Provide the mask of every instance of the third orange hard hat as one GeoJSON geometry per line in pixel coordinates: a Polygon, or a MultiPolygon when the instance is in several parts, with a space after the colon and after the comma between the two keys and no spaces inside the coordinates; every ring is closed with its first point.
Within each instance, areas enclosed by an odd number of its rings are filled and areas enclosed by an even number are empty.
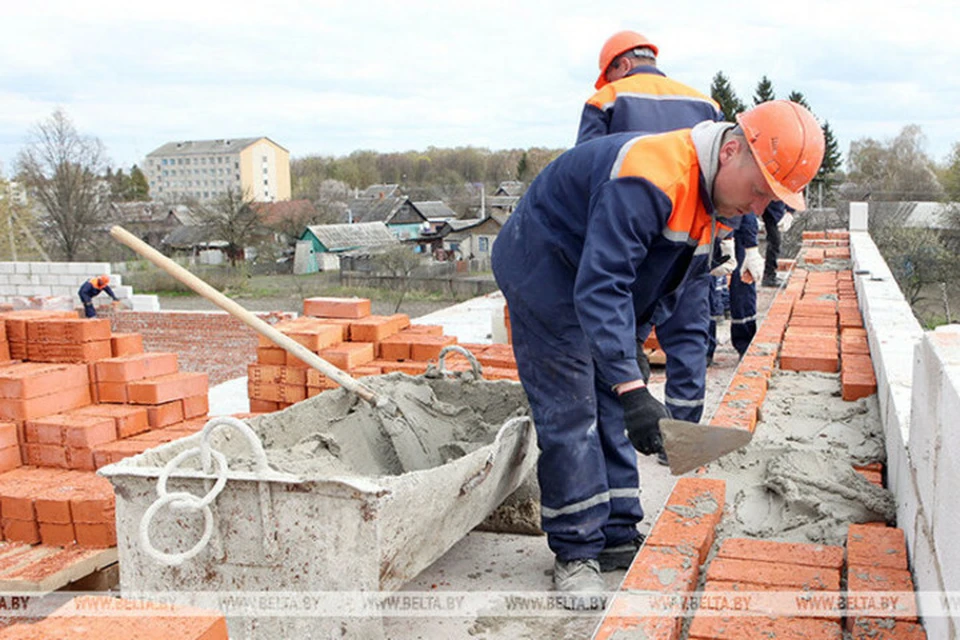
{"type": "Polygon", "coordinates": [[[625,52],[636,48],[643,47],[651,49],[656,57],[658,53],[658,47],[652,43],[643,35],[633,31],[626,30],[615,33],[604,44],[599,55],[599,76],[594,87],[599,90],[608,83],[605,76],[607,69],[614,59],[625,52]]]}
{"type": "Polygon", "coordinates": [[[762,103],[738,115],[736,119],[744,133],[748,145],[765,179],[777,198],[795,210],[806,209],[802,190],[816,176],[824,155],[825,145],[823,131],[813,115],[800,104],[787,100],[775,100],[762,103]]]}

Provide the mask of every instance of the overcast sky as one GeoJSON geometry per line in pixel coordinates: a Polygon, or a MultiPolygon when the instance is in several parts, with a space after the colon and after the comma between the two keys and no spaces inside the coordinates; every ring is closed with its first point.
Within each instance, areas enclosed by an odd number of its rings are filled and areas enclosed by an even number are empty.
{"type": "Polygon", "coordinates": [[[583,102],[592,94],[600,46],[609,35],[622,28],[640,31],[660,47],[659,67],[667,74],[707,93],[714,75],[722,70],[744,102],[750,103],[759,78],[768,75],[779,98],[800,90],[819,118],[830,122],[845,160],[851,141],[867,137],[887,141],[909,123],[922,126],[932,159],[943,160],[960,136],[960,6],[957,0],[886,1],[844,0],[790,2],[661,0],[657,2],[561,0],[532,1],[312,0],[107,2],[43,0],[5,3],[0,41],[0,162],[8,176],[30,128],[60,105],[82,133],[101,138],[114,165],[127,168],[167,141],[268,135],[294,156],[349,154],[353,150],[401,151],[462,145],[493,149],[572,146],[583,102]]]}

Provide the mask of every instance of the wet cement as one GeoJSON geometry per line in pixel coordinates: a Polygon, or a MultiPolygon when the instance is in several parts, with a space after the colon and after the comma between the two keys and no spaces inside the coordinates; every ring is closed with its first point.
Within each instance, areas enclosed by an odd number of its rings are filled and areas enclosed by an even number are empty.
{"type": "Polygon", "coordinates": [[[793,542],[810,542],[835,545],[843,545],[849,524],[876,521],[895,522],[895,502],[890,492],[869,482],[851,466],[885,460],[883,436],[876,395],[849,403],[840,397],[839,375],[835,374],[778,371],[772,379],[753,441],[746,447],[707,466],[707,476],[724,479],[727,484],[727,511],[720,525],[717,538],[750,537],[793,542]]]}
{"type": "MultiPolygon", "coordinates": [[[[342,388],[324,392],[281,411],[249,419],[248,423],[261,438],[270,466],[276,470],[310,479],[338,476],[358,476],[373,478],[438,467],[492,442],[502,425],[512,417],[527,415],[528,408],[521,386],[507,381],[461,381],[457,379],[431,379],[395,373],[363,379],[364,384],[395,406],[395,410],[375,407],[342,388]]],[[[243,468],[245,443],[227,430],[223,436],[215,436],[214,445],[229,455],[232,468],[243,468]]]]}

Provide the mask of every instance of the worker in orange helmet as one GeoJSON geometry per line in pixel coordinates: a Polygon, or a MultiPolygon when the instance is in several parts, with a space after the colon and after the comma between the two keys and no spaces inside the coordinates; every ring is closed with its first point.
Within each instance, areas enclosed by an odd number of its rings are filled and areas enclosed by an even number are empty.
{"type": "Polygon", "coordinates": [[[708,272],[712,247],[723,218],[737,218],[780,200],[798,211],[804,208],[802,190],[819,169],[824,150],[824,134],[812,114],[799,104],[782,100],[763,103],[739,115],[736,122],[702,122],[691,128],[654,135],[621,132],[585,142],[560,155],[538,175],[498,235],[492,254],[493,273],[508,305],[519,377],[527,395],[538,438],[538,478],[541,491],[541,524],[555,557],[553,581],[564,606],[603,608],[605,587],[598,558],[605,549],[625,544],[635,537],[637,519],[623,504],[612,510],[613,500],[639,502],[638,488],[620,490],[619,471],[636,465],[636,451],[650,456],[663,450],[659,422],[668,412],[648,391],[636,358],[636,325],[648,322],[661,307],[671,314],[683,300],[678,294],[687,282],[708,272]]]}
{"type": "Polygon", "coordinates": [[[88,318],[95,318],[97,314],[94,306],[92,300],[102,292],[107,293],[113,301],[114,307],[120,302],[109,286],[110,279],[108,275],[104,274],[87,280],[80,288],[78,292],[79,297],[84,306],[85,316],[88,318]]]}

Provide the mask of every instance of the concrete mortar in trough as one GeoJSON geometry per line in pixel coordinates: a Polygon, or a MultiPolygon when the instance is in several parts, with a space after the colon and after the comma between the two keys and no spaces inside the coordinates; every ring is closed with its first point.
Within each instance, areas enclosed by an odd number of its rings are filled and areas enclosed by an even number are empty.
{"type": "MultiPolygon", "coordinates": [[[[115,486],[121,592],[142,597],[167,597],[172,592],[351,592],[395,590],[422,571],[482,521],[522,484],[536,462],[536,438],[522,387],[515,382],[475,380],[467,372],[461,379],[417,377],[395,374],[364,379],[372,389],[397,403],[400,417],[390,418],[343,389],[330,390],[282,411],[248,419],[243,425],[230,418],[213,418],[199,434],[167,444],[99,470],[115,486]]],[[[266,617],[255,614],[228,618],[231,638],[341,637],[374,639],[384,637],[380,617],[266,617]]]]}

